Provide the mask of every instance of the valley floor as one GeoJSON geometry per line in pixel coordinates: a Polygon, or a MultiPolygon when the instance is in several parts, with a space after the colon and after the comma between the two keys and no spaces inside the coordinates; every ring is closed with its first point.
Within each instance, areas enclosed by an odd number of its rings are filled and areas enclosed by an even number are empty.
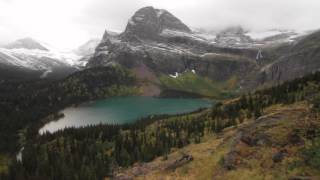
{"type": "Polygon", "coordinates": [[[131,168],[120,170],[117,174],[116,179],[146,179],[151,180],[166,179],[170,180],[177,179],[194,179],[198,180],[215,179],[231,180],[264,179],[320,179],[319,169],[303,165],[302,160],[301,151],[310,145],[311,141],[307,139],[304,133],[309,133],[320,126],[320,120],[311,113],[307,103],[301,102],[291,105],[275,105],[270,107],[265,110],[263,116],[253,121],[248,121],[237,127],[228,128],[218,135],[208,135],[203,138],[201,143],[197,144],[192,144],[180,149],[173,150],[167,157],[160,157],[149,163],[137,163],[131,168]]]}

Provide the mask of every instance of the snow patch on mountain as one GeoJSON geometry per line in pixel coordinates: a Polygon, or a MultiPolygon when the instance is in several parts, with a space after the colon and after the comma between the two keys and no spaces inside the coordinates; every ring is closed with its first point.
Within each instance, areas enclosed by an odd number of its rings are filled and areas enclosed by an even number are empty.
{"type": "Polygon", "coordinates": [[[133,25],[133,26],[137,24],[132,20],[134,19],[131,18],[128,23],[131,25],[133,25]]]}
{"type": "Polygon", "coordinates": [[[17,40],[16,41],[11,43],[4,46],[4,48],[11,49],[17,49],[22,48],[26,49],[35,50],[37,49],[38,50],[48,51],[48,49],[42,45],[42,44],[31,38],[25,38],[17,40]]]}
{"type": "MultiPolygon", "coordinates": [[[[83,56],[76,53],[72,51],[62,51],[46,43],[36,41],[30,38],[23,38],[25,39],[18,40],[2,47],[0,47],[0,63],[15,67],[27,69],[35,71],[44,71],[44,73],[41,77],[43,78],[53,71],[54,68],[76,68],[84,64],[80,60],[83,56]]],[[[90,51],[93,53],[94,49],[90,51]]]]}
{"type": "Polygon", "coordinates": [[[166,11],[167,10],[159,9],[157,11],[157,17],[160,18],[166,11]]]}
{"type": "Polygon", "coordinates": [[[160,36],[167,37],[185,37],[199,41],[207,41],[207,39],[206,38],[201,36],[197,34],[190,33],[184,32],[168,29],[164,29],[160,34],[160,36]]]}
{"type": "Polygon", "coordinates": [[[174,75],[170,74],[169,76],[173,78],[178,78],[179,77],[179,73],[177,72],[176,71],[174,75]]]}
{"type": "Polygon", "coordinates": [[[49,74],[53,72],[51,69],[49,69],[43,73],[40,77],[42,79],[46,78],[49,74]]]}
{"type": "Polygon", "coordinates": [[[259,31],[251,31],[246,33],[247,36],[249,36],[256,41],[262,42],[266,44],[271,44],[289,42],[293,42],[297,40],[297,38],[304,36],[310,33],[311,32],[305,31],[286,30],[271,29],[273,30],[259,31]]]}
{"type": "Polygon", "coordinates": [[[72,66],[76,64],[76,59],[80,57],[73,54],[69,54],[57,53],[49,51],[45,51],[36,49],[10,49],[0,48],[0,52],[3,56],[1,57],[4,57],[0,59],[1,63],[4,63],[9,65],[18,66],[22,68],[25,68],[33,70],[47,70],[52,68],[52,66],[72,66]]]}
{"type": "Polygon", "coordinates": [[[101,39],[97,38],[93,39],[92,39],[88,41],[87,42],[76,49],[75,52],[77,55],[82,56],[92,55],[95,51],[96,48],[101,41],[101,39]]]}
{"type": "Polygon", "coordinates": [[[271,30],[269,31],[255,31],[247,32],[246,35],[251,37],[253,39],[258,40],[262,40],[268,37],[274,36],[277,35],[284,33],[278,30],[271,30]]]}

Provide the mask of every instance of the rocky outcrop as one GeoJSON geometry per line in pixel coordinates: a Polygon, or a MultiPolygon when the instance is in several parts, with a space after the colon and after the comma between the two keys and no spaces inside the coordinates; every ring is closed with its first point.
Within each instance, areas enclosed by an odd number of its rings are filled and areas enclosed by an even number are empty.
{"type": "Polygon", "coordinates": [[[125,31],[122,35],[122,39],[131,40],[135,37],[139,38],[148,39],[159,39],[158,37],[161,32],[166,29],[175,30],[182,32],[186,32],[190,33],[192,31],[177,18],[167,11],[166,10],[156,9],[152,7],[146,7],[137,11],[131,19],[130,19],[125,31]]]}
{"type": "Polygon", "coordinates": [[[280,108],[275,111],[270,112],[258,118],[253,122],[246,125],[238,129],[235,135],[230,144],[229,152],[224,155],[223,160],[223,168],[229,171],[237,169],[247,165],[247,161],[252,158],[255,159],[262,156],[257,156],[258,153],[261,153],[262,149],[267,148],[272,148],[275,152],[268,152],[271,156],[265,156],[271,158],[268,160],[272,160],[272,164],[279,163],[290,155],[288,149],[294,145],[298,146],[303,144],[291,141],[288,138],[296,131],[286,127],[284,138],[279,138],[279,126],[288,126],[288,119],[296,123],[300,121],[300,117],[308,111],[308,109],[299,107],[294,107],[290,108],[286,107],[287,108],[280,108]]]}
{"type": "Polygon", "coordinates": [[[274,163],[278,163],[282,161],[287,155],[288,153],[286,149],[284,149],[280,150],[280,151],[273,154],[272,159],[274,163]]]}
{"type": "Polygon", "coordinates": [[[242,27],[238,26],[234,26],[236,27],[230,27],[218,33],[215,40],[220,46],[224,46],[228,47],[233,46],[241,46],[254,43],[253,42],[253,41],[250,37],[246,35],[246,32],[242,27]]]}
{"type": "Polygon", "coordinates": [[[193,161],[193,159],[192,155],[188,155],[187,154],[183,155],[180,159],[178,159],[171,164],[168,165],[168,167],[166,167],[166,170],[174,170],[179,167],[183,166],[183,165],[188,163],[192,161],[193,161]]]}

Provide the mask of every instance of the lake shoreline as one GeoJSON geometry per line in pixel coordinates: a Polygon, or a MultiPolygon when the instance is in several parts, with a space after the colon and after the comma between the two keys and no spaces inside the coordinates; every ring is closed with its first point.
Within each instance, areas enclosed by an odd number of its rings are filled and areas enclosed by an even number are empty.
{"type": "Polygon", "coordinates": [[[40,135],[49,130],[52,134],[53,129],[57,129],[54,131],[71,127],[78,127],[101,124],[123,124],[134,121],[152,115],[164,115],[166,114],[173,115],[196,112],[200,109],[206,109],[212,106],[216,102],[209,99],[173,98],[152,97],[130,96],[128,97],[116,97],[82,103],[76,106],[71,106],[60,111],[59,114],[64,114],[65,117],[60,116],[60,118],[52,118],[58,116],[50,116],[41,122],[46,122],[39,128],[38,133],[40,135]],[[100,106],[105,106],[105,102],[107,105],[107,110],[100,106]],[[65,123],[62,128],[61,122],[65,123]],[[115,103],[115,107],[113,107],[113,103],[115,103]],[[99,114],[103,114],[100,118],[99,114]],[[81,112],[86,111],[88,112],[81,112]]]}

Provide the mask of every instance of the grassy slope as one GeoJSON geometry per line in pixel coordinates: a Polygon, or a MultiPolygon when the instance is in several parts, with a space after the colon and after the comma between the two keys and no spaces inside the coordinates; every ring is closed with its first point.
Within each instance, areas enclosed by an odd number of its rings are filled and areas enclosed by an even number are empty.
{"type": "Polygon", "coordinates": [[[9,158],[5,155],[4,154],[0,154],[0,174],[3,173],[7,173],[8,169],[9,158]]]}
{"type": "MultiPolygon", "coordinates": [[[[213,136],[206,136],[200,144],[192,144],[180,149],[174,150],[168,156],[168,160],[165,160],[161,157],[143,166],[144,174],[136,177],[135,179],[195,179],[199,180],[214,179],[242,180],[251,179],[286,179],[296,176],[311,176],[315,178],[319,178],[320,174],[318,170],[302,165],[295,166],[295,164],[302,162],[301,155],[301,150],[304,145],[293,144],[289,142],[288,137],[296,129],[303,129],[313,120],[309,116],[309,108],[306,103],[302,102],[287,106],[279,105],[272,106],[266,109],[263,116],[265,119],[260,123],[250,120],[238,127],[229,128],[224,130],[221,134],[213,136]],[[250,145],[246,144],[241,141],[236,144],[236,137],[242,129],[249,130],[254,136],[261,133],[267,135],[272,142],[270,144],[258,145],[250,145]],[[164,167],[169,163],[181,158],[182,154],[189,154],[193,156],[194,160],[173,170],[164,170],[164,167]],[[224,157],[232,150],[237,151],[236,164],[236,169],[232,170],[226,170],[223,166],[224,157]],[[286,149],[288,153],[286,157],[279,163],[275,163],[272,159],[273,155],[281,149],[286,149]],[[301,121],[302,118],[306,121],[301,121]]],[[[124,171],[124,174],[133,175],[136,167],[124,171]]],[[[317,120],[312,124],[320,127],[320,122],[317,120]]],[[[303,139],[307,145],[310,141],[303,139]]]]}
{"type": "Polygon", "coordinates": [[[236,83],[238,78],[234,77],[225,82],[214,82],[208,78],[200,76],[191,72],[186,72],[181,75],[177,78],[173,78],[169,76],[165,75],[160,76],[160,80],[165,89],[177,90],[182,91],[199,94],[203,96],[205,96],[217,98],[225,98],[229,97],[233,94],[237,87],[236,83]]]}

